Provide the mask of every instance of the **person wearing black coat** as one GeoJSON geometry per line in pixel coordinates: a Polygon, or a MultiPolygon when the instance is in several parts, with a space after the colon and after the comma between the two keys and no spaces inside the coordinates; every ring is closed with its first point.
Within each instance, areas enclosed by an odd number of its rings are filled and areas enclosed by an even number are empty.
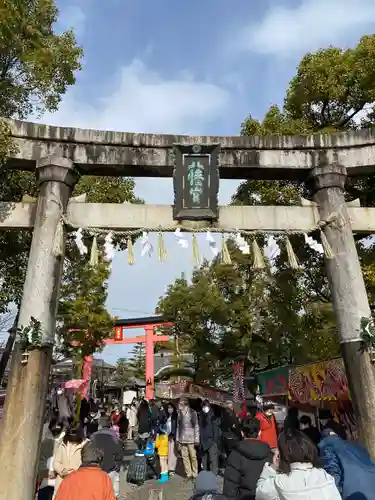
{"type": "Polygon", "coordinates": [[[229,456],[227,466],[224,473],[224,481],[223,494],[230,500],[255,500],[257,483],[262,472],[265,463],[272,463],[273,459],[273,454],[268,444],[257,439],[260,433],[260,422],[256,419],[246,419],[243,423],[242,431],[244,440],[239,443],[229,456]]]}
{"type": "Polygon", "coordinates": [[[168,467],[169,475],[172,476],[175,474],[177,463],[178,458],[178,454],[176,442],[177,428],[177,419],[178,417],[176,407],[170,402],[167,407],[167,418],[165,422],[165,426],[167,430],[168,438],[168,467]]]}
{"type": "Polygon", "coordinates": [[[139,405],[137,417],[138,421],[138,437],[139,435],[138,444],[141,448],[149,436],[151,431],[151,418],[149,406],[147,401],[143,399],[139,405]]]}
{"type": "Polygon", "coordinates": [[[221,444],[227,461],[228,458],[233,450],[238,444],[242,439],[241,431],[240,429],[239,420],[236,415],[232,409],[225,409],[222,413],[221,424],[221,444]]]}
{"type": "Polygon", "coordinates": [[[297,407],[289,407],[288,410],[287,416],[284,421],[283,430],[285,432],[291,431],[300,430],[299,412],[297,407]]]}
{"type": "Polygon", "coordinates": [[[200,443],[202,460],[203,470],[209,470],[216,475],[218,473],[219,463],[219,450],[220,428],[220,420],[215,415],[208,400],[204,400],[202,408],[202,411],[199,415],[200,443]]]}
{"type": "Polygon", "coordinates": [[[321,439],[321,435],[319,431],[316,427],[312,425],[312,421],[310,417],[307,415],[303,415],[300,419],[300,428],[303,433],[312,441],[313,441],[315,445],[318,445],[321,439]]]}

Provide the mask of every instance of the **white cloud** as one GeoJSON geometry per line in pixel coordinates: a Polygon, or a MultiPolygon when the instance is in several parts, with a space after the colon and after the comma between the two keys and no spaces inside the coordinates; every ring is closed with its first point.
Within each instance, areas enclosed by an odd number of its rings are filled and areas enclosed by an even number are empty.
{"type": "MultiPolygon", "coordinates": [[[[56,113],[46,113],[42,118],[43,123],[60,126],[88,128],[103,130],[197,135],[207,133],[207,125],[225,113],[230,103],[230,96],[229,92],[214,84],[196,80],[190,72],[183,73],[174,79],[167,80],[155,72],[148,70],[144,63],[135,59],[128,65],[119,70],[117,77],[112,76],[104,96],[99,97],[88,104],[77,98],[79,87],[73,88],[67,94],[56,113]]],[[[156,188],[153,179],[139,178],[136,184],[136,194],[150,203],[173,203],[173,188],[171,179],[158,179],[156,188]]],[[[221,198],[227,203],[234,189],[231,185],[230,193],[228,189],[221,190],[221,198]]]]}
{"type": "Polygon", "coordinates": [[[372,30],[375,19],[375,0],[302,0],[297,7],[275,7],[268,10],[263,20],[248,25],[241,31],[236,43],[242,49],[267,55],[292,56],[308,51],[312,51],[331,44],[345,43],[348,38],[353,35],[358,36],[365,27],[372,30]]]}
{"type": "Polygon", "coordinates": [[[54,125],[136,132],[168,133],[179,134],[196,134],[203,133],[205,126],[223,114],[230,104],[230,95],[228,91],[213,84],[193,79],[190,74],[169,80],[165,79],[157,73],[149,70],[142,61],[134,59],[129,65],[122,68],[115,79],[112,75],[105,96],[99,97],[89,104],[80,102],[74,89],[69,93],[63,101],[58,112],[44,115],[42,122],[54,125]]]}
{"type": "Polygon", "coordinates": [[[69,5],[63,7],[60,12],[59,19],[57,24],[58,30],[64,31],[68,29],[73,29],[77,37],[82,36],[85,28],[86,20],[86,15],[82,8],[78,5],[69,5]]]}

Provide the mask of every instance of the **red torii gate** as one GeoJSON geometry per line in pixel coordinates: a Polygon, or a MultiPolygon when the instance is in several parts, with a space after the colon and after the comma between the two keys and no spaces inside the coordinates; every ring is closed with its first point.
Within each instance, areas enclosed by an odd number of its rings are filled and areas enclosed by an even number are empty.
{"type": "Polygon", "coordinates": [[[114,332],[113,338],[105,340],[104,344],[108,345],[138,343],[145,343],[146,371],[146,399],[154,399],[154,344],[160,342],[167,342],[170,340],[170,336],[166,335],[156,335],[154,331],[155,327],[168,326],[173,326],[172,322],[163,319],[159,316],[152,316],[148,317],[124,319],[119,319],[115,321],[113,326],[114,332]],[[128,338],[124,338],[124,330],[142,328],[145,330],[145,335],[128,338]]]}

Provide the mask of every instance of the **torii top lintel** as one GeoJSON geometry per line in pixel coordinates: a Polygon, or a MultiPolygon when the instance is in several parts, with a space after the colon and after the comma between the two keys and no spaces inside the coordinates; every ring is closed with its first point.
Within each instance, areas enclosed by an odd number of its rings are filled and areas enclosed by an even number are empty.
{"type": "Polygon", "coordinates": [[[8,168],[33,171],[40,159],[53,155],[68,157],[82,174],[110,176],[157,177],[172,177],[174,168],[174,145],[220,145],[219,168],[221,179],[306,180],[312,168],[329,165],[345,166],[348,176],[368,175],[375,172],[375,129],[341,132],[326,135],[250,137],[186,136],[116,132],[52,126],[16,120],[10,120],[11,129],[18,151],[11,154],[7,163],[8,168]]]}
{"type": "Polygon", "coordinates": [[[114,337],[103,342],[106,344],[118,344],[141,343],[147,343],[148,337],[151,342],[165,342],[169,341],[169,336],[165,335],[154,335],[154,327],[171,326],[174,324],[168,320],[166,320],[159,316],[150,316],[148,317],[122,319],[118,319],[113,323],[114,337]],[[123,338],[123,330],[128,329],[134,329],[136,328],[143,328],[146,335],[129,338],[123,338]]]}

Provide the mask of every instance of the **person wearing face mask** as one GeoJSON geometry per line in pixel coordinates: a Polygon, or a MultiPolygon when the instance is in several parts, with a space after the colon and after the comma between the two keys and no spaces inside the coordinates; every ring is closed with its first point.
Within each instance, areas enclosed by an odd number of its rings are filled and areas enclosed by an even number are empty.
{"type": "Polygon", "coordinates": [[[177,413],[176,409],[172,403],[169,403],[167,409],[167,418],[165,426],[168,437],[168,466],[169,476],[174,476],[176,468],[177,462],[176,434],[177,432],[177,413]]]}
{"type": "Polygon", "coordinates": [[[219,419],[216,418],[212,408],[208,400],[203,400],[202,411],[199,416],[200,441],[202,461],[203,470],[210,471],[216,475],[218,472],[219,451],[220,425],[219,419]]]}
{"type": "Polygon", "coordinates": [[[273,403],[266,402],[263,406],[263,411],[256,412],[256,417],[260,423],[260,432],[259,439],[264,442],[268,444],[273,451],[277,451],[277,438],[278,440],[277,431],[277,426],[275,417],[273,413],[274,407],[273,403]]]}
{"type": "Polygon", "coordinates": [[[189,403],[187,398],[184,397],[180,399],[178,407],[179,411],[177,421],[177,442],[180,449],[186,475],[189,480],[195,480],[198,473],[198,464],[195,447],[199,445],[200,441],[199,432],[199,424],[196,412],[190,408],[189,403]]]}
{"type": "Polygon", "coordinates": [[[69,428],[63,438],[62,442],[58,447],[53,458],[53,468],[56,475],[55,486],[55,495],[63,479],[71,473],[79,468],[82,462],[81,453],[83,447],[87,441],[84,437],[84,428],[80,425],[69,428]]]}
{"type": "Polygon", "coordinates": [[[126,416],[128,420],[128,424],[127,437],[128,441],[133,440],[135,431],[138,423],[137,416],[137,408],[136,403],[133,399],[133,401],[129,408],[127,408],[126,412],[126,416]]]}
{"type": "Polygon", "coordinates": [[[38,475],[40,482],[37,499],[40,500],[52,500],[54,493],[56,475],[53,466],[53,457],[61,443],[65,434],[63,427],[62,422],[56,419],[56,417],[51,419],[48,429],[49,433],[42,441],[41,445],[39,466],[38,475]]]}

